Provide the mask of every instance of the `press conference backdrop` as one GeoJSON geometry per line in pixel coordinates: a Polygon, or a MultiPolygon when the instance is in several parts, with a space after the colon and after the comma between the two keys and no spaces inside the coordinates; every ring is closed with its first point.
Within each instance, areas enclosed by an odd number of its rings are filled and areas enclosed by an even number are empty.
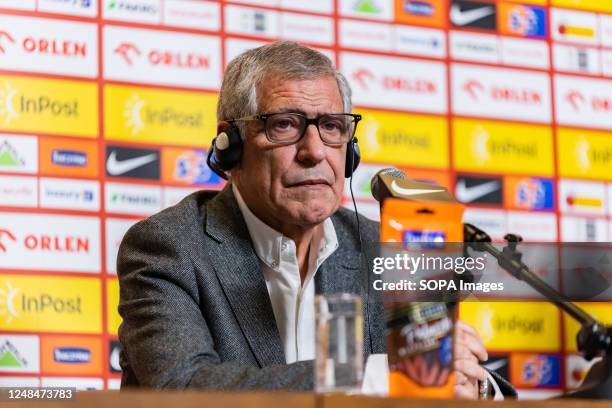
{"type": "MultiPolygon", "coordinates": [[[[241,51],[278,39],[293,39],[315,47],[331,57],[353,85],[355,109],[365,117],[358,130],[363,162],[353,181],[359,211],[377,219],[378,205],[370,198],[369,179],[378,169],[395,165],[412,177],[447,185],[468,207],[465,218],[500,239],[506,231],[521,232],[528,241],[607,241],[612,235],[612,2],[597,0],[470,1],[466,0],[268,0],[222,1],[155,0],[0,0],[0,385],[75,385],[81,388],[117,388],[119,384],[116,254],[123,233],[136,221],[167,207],[197,188],[221,188],[221,180],[205,167],[206,149],[215,133],[215,106],[225,64],[241,51]]],[[[541,398],[575,387],[587,363],[576,355],[573,337],[577,328],[551,306],[529,303],[472,303],[463,306],[461,316],[479,329],[492,356],[492,366],[509,378],[527,398],[541,398]]],[[[612,306],[599,303],[588,309],[610,323],[612,306]]]]}

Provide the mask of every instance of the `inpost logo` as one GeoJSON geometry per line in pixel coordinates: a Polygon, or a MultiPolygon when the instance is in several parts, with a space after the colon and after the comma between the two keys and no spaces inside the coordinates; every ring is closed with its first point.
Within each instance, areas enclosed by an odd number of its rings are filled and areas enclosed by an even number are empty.
{"type": "Polygon", "coordinates": [[[142,131],[146,125],[163,128],[166,127],[172,127],[188,129],[197,129],[202,127],[204,115],[196,110],[188,111],[179,110],[170,105],[155,106],[147,105],[145,101],[136,94],[133,94],[131,98],[126,101],[124,114],[126,126],[131,129],[131,134],[136,135],[142,131]]]}
{"type": "Polygon", "coordinates": [[[208,144],[215,131],[215,125],[216,95],[210,94],[164,90],[153,90],[111,85],[106,85],[105,90],[105,121],[107,138],[117,140],[144,142],[151,143],[189,145],[203,146],[208,144]]]}
{"type": "Polygon", "coordinates": [[[548,351],[558,351],[560,347],[560,335],[559,312],[554,306],[540,302],[463,302],[461,306],[461,318],[476,328],[481,335],[486,346],[492,349],[512,349],[548,351]]]}
{"type": "Polygon", "coordinates": [[[369,161],[407,165],[423,166],[431,168],[448,168],[448,148],[445,139],[448,130],[446,121],[441,118],[409,114],[392,113],[374,110],[364,111],[364,121],[358,130],[358,136],[363,148],[364,159],[369,161]]]}
{"type": "Polygon", "coordinates": [[[6,275],[0,278],[0,319],[7,330],[26,331],[71,332],[94,333],[99,333],[101,328],[101,287],[98,279],[84,278],[72,278],[17,276],[6,275]]]}
{"type": "Polygon", "coordinates": [[[608,133],[604,132],[594,131],[579,130],[564,128],[560,128],[558,132],[559,136],[558,142],[559,168],[560,175],[566,177],[582,177],[586,176],[604,180],[612,180],[612,175],[609,170],[612,165],[612,148],[608,140],[608,133]]]}
{"type": "Polygon", "coordinates": [[[553,175],[553,161],[552,134],[550,129],[544,126],[532,125],[523,125],[480,120],[456,119],[453,123],[453,137],[456,148],[453,152],[457,168],[461,170],[472,171],[476,170],[483,171],[536,174],[541,175],[553,175]]]}
{"type": "Polygon", "coordinates": [[[58,133],[72,135],[97,136],[97,88],[95,84],[45,79],[29,79],[13,77],[0,77],[0,121],[6,129],[40,131],[47,133],[58,133]]]}

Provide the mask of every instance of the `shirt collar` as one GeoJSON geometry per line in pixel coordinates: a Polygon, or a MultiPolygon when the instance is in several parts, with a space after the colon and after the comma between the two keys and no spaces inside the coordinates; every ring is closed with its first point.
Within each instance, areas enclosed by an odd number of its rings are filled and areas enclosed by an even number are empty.
{"type": "MultiPolygon", "coordinates": [[[[290,239],[266,224],[253,214],[244,201],[237,187],[232,182],[232,190],[244,219],[250,234],[254,249],[259,259],[269,267],[273,269],[278,269],[281,259],[281,252],[284,248],[284,245],[295,245],[295,243],[290,239]]],[[[318,250],[310,252],[309,267],[313,266],[313,260],[317,267],[330,255],[339,247],[336,233],[331,218],[326,218],[322,225],[323,229],[320,235],[318,250]]]]}

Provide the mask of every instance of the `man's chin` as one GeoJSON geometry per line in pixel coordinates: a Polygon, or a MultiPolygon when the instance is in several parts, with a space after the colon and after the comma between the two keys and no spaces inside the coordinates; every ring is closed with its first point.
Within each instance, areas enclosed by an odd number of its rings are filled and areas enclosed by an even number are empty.
{"type": "Polygon", "coordinates": [[[310,226],[315,226],[322,223],[334,214],[338,207],[330,207],[329,202],[325,203],[312,203],[312,202],[304,206],[290,210],[288,215],[288,219],[292,220],[294,224],[301,225],[305,227],[310,226]]]}

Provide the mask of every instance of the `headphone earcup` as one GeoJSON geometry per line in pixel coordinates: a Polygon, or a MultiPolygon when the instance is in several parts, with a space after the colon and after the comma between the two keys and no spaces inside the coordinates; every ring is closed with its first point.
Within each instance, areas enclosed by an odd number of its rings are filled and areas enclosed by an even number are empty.
{"type": "Polygon", "coordinates": [[[214,159],[216,163],[222,170],[226,171],[230,170],[240,162],[242,152],[243,144],[239,131],[234,125],[230,124],[220,132],[214,140],[213,143],[214,159]]]}
{"type": "Polygon", "coordinates": [[[360,162],[360,152],[357,138],[355,137],[348,143],[346,152],[345,169],[345,178],[350,178],[354,172],[357,168],[360,162]]]}

